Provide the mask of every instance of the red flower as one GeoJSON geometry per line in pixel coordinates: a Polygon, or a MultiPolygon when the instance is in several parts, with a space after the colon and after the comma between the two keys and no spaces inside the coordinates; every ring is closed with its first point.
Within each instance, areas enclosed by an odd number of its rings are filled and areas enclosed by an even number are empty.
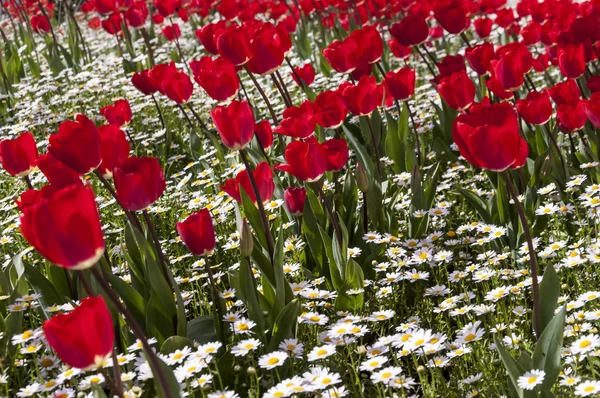
{"type": "Polygon", "coordinates": [[[552,109],[552,105],[547,91],[545,90],[539,92],[532,91],[527,95],[526,99],[521,99],[517,101],[516,106],[519,115],[528,123],[535,125],[543,125],[551,118],[553,110],[552,109]]]}
{"type": "Polygon", "coordinates": [[[180,37],[181,36],[181,32],[178,24],[174,24],[170,25],[167,25],[162,28],[162,33],[168,41],[174,41],[180,37]]]}
{"type": "Polygon", "coordinates": [[[383,53],[383,42],[380,34],[376,28],[371,26],[366,26],[361,29],[353,31],[350,36],[354,39],[358,47],[358,54],[362,60],[370,64],[376,63],[380,60],[383,53]]]}
{"type": "Polygon", "coordinates": [[[384,89],[383,85],[378,85],[375,76],[363,76],[356,85],[350,85],[345,88],[341,94],[342,100],[350,112],[357,116],[363,116],[372,113],[374,109],[381,105],[383,100],[384,89]]]}
{"type": "Polygon", "coordinates": [[[92,171],[98,167],[102,160],[102,154],[101,143],[99,135],[95,125],[85,116],[80,114],[76,116],[76,121],[66,121],[60,124],[58,130],[57,134],[50,135],[48,151],[62,162],[80,174],[86,174],[92,171]]]}
{"type": "Polygon", "coordinates": [[[452,34],[459,34],[468,27],[468,20],[465,11],[457,1],[441,7],[436,10],[434,14],[434,17],[441,26],[447,31],[452,34]]]}
{"type": "Polygon", "coordinates": [[[324,57],[334,70],[341,73],[350,73],[358,66],[359,60],[359,56],[358,47],[354,39],[349,37],[342,41],[336,40],[330,43],[329,46],[322,51],[324,57]]]}
{"type": "MultiPolygon", "coordinates": [[[[240,204],[242,202],[240,189],[240,185],[251,200],[255,203],[257,203],[253,188],[247,170],[241,170],[234,178],[226,180],[224,185],[219,187],[240,204]]],[[[267,162],[260,162],[252,173],[256,182],[261,199],[264,204],[272,198],[274,191],[274,185],[272,171],[267,162]]]]}
{"type": "Polygon", "coordinates": [[[488,73],[491,67],[490,62],[496,57],[493,44],[489,42],[485,42],[483,43],[472,47],[468,47],[465,51],[465,57],[469,63],[472,69],[479,75],[484,75],[488,73]]]}
{"type": "Polygon", "coordinates": [[[492,28],[493,22],[491,19],[487,18],[480,18],[475,20],[474,21],[474,26],[476,34],[481,38],[485,38],[489,37],[492,28]]]}
{"type": "Polygon", "coordinates": [[[249,42],[245,29],[241,26],[231,25],[219,35],[215,40],[219,54],[236,66],[243,65],[249,61],[252,56],[252,54],[249,42]]]}
{"type": "Polygon", "coordinates": [[[101,21],[101,25],[104,30],[108,33],[114,35],[121,32],[122,28],[121,23],[122,25],[123,19],[120,13],[113,13],[106,19],[101,21]]]}
{"type": "Polygon", "coordinates": [[[104,116],[108,123],[113,125],[120,126],[125,125],[130,122],[132,118],[132,114],[129,102],[125,99],[119,99],[112,105],[106,106],[100,109],[100,113],[104,116]]]}
{"type": "Polygon", "coordinates": [[[149,70],[144,70],[138,74],[138,72],[134,73],[131,80],[133,85],[141,92],[145,95],[150,95],[156,92],[157,88],[153,84],[149,76],[149,70]]]}
{"type": "Polygon", "coordinates": [[[578,102],[580,98],[580,91],[577,84],[575,80],[571,79],[567,79],[566,81],[559,83],[554,86],[549,88],[548,91],[550,96],[557,106],[564,104],[572,104],[578,102]]]}
{"type": "Polygon", "coordinates": [[[255,123],[253,112],[247,101],[239,101],[235,100],[226,106],[218,106],[211,110],[211,117],[221,137],[225,146],[231,149],[237,150],[245,147],[252,139],[254,135],[255,123]]]}
{"type": "Polygon", "coordinates": [[[136,211],[145,209],[156,201],[162,194],[166,187],[164,173],[157,159],[153,157],[138,157],[132,156],[127,159],[119,166],[114,168],[114,181],[116,189],[116,195],[119,202],[126,210],[136,211]]]}
{"type": "Polygon", "coordinates": [[[32,16],[30,22],[33,29],[36,33],[46,32],[45,33],[49,32],[51,27],[49,22],[47,18],[45,16],[39,15],[34,15],[36,16],[32,16]]]}
{"type": "Polygon", "coordinates": [[[427,40],[429,33],[429,28],[424,18],[418,15],[409,15],[404,18],[398,23],[393,24],[390,29],[390,34],[402,45],[406,47],[410,47],[414,45],[418,45],[427,40]]]}
{"type": "Polygon", "coordinates": [[[311,63],[309,62],[302,66],[303,67],[298,67],[294,68],[295,73],[291,74],[295,82],[301,87],[301,83],[297,80],[296,74],[308,87],[314,82],[315,76],[315,71],[311,63]]]}
{"type": "Polygon", "coordinates": [[[156,25],[160,25],[164,22],[164,18],[162,15],[158,14],[153,14],[151,18],[152,22],[156,25]]]}
{"type": "Polygon", "coordinates": [[[338,171],[342,169],[346,164],[348,160],[349,156],[349,152],[347,142],[343,137],[339,139],[330,139],[321,144],[324,152],[327,171],[338,171]]]}
{"type": "Polygon", "coordinates": [[[524,163],[528,153],[527,143],[519,134],[519,126],[516,113],[509,103],[500,103],[491,105],[481,104],[472,107],[470,114],[461,114],[454,120],[453,129],[453,140],[458,146],[462,156],[475,167],[496,171],[502,171],[510,167],[518,167],[524,163]]]}
{"type": "Polygon", "coordinates": [[[452,109],[461,110],[468,108],[473,103],[475,95],[475,85],[465,72],[458,72],[449,77],[443,78],[438,86],[438,90],[441,96],[452,109]]]}
{"type": "Polygon", "coordinates": [[[40,170],[48,180],[52,186],[61,187],[77,183],[81,184],[82,182],[80,174],[76,172],[56,158],[50,152],[42,155],[37,158],[37,165],[40,170]]]}
{"type": "Polygon", "coordinates": [[[525,73],[523,64],[521,63],[521,59],[518,53],[514,52],[509,52],[497,60],[493,60],[489,63],[491,64],[493,78],[497,80],[502,90],[509,91],[515,91],[519,89],[524,82],[524,75],[525,73]]]}
{"type": "Polygon", "coordinates": [[[20,177],[26,176],[33,171],[36,165],[36,161],[38,157],[38,153],[35,141],[33,136],[30,132],[26,132],[14,139],[5,139],[0,141],[0,162],[2,166],[10,175],[20,177]]]}
{"type": "Polygon", "coordinates": [[[406,57],[410,55],[412,51],[412,47],[406,47],[402,45],[395,39],[389,39],[387,42],[389,48],[393,55],[401,59],[406,57]]]}
{"type": "Polygon", "coordinates": [[[262,23],[257,28],[252,30],[250,36],[250,49],[251,57],[248,63],[248,67],[251,72],[261,75],[272,73],[283,63],[286,49],[277,29],[272,23],[262,23]]]}
{"type": "Polygon", "coordinates": [[[105,246],[98,211],[96,206],[94,194],[91,187],[78,184],[62,188],[49,190],[37,201],[23,208],[20,216],[22,233],[26,240],[41,254],[49,261],[60,267],[75,269],[83,269],[91,267],[98,261],[104,252],[105,246]]]}
{"type": "Polygon", "coordinates": [[[203,256],[214,250],[215,246],[215,233],[212,218],[209,209],[205,208],[191,215],[183,221],[176,224],[176,229],[179,235],[187,247],[194,255],[203,256]]]}
{"type": "Polygon", "coordinates": [[[597,93],[593,93],[589,100],[582,101],[586,115],[593,125],[600,128],[600,92],[595,92],[597,93]]]}
{"type": "Polygon", "coordinates": [[[227,101],[233,98],[237,94],[239,87],[239,82],[235,66],[224,58],[218,57],[214,59],[209,56],[202,56],[199,61],[191,61],[190,66],[194,75],[194,79],[207,93],[210,97],[218,101],[227,101]]]}
{"type": "Polygon", "coordinates": [[[582,45],[570,45],[558,49],[558,63],[561,73],[568,78],[576,79],[583,75],[586,69],[584,54],[584,49],[582,45]]]}
{"type": "Polygon", "coordinates": [[[342,125],[348,113],[348,111],[339,94],[334,91],[328,90],[320,93],[315,100],[315,111],[314,118],[317,124],[326,128],[334,129],[342,125]]]}
{"type": "Polygon", "coordinates": [[[162,17],[168,17],[174,14],[181,4],[181,0],[153,0],[153,5],[162,17]]]}
{"type": "Polygon", "coordinates": [[[586,109],[584,101],[581,100],[577,102],[559,105],[557,108],[557,117],[559,121],[563,128],[570,132],[574,132],[583,128],[587,120],[587,116],[586,109]]]}
{"type": "Polygon", "coordinates": [[[395,72],[391,71],[386,74],[385,79],[386,86],[391,95],[398,101],[404,101],[409,99],[414,94],[415,82],[415,71],[407,67],[405,67],[395,72]]]}
{"type": "Polygon", "coordinates": [[[102,367],[107,358],[112,354],[114,342],[114,327],[110,312],[102,296],[91,296],[82,300],[79,306],[69,313],[56,315],[43,323],[43,331],[48,343],[64,363],[72,367],[82,369],[89,369],[102,367]]]}
{"type": "Polygon", "coordinates": [[[150,70],[148,76],[151,82],[158,90],[162,94],[179,104],[187,102],[190,98],[193,92],[193,85],[189,77],[185,72],[177,70],[177,69],[173,61],[169,65],[161,64],[157,65],[150,70]]]}
{"type": "Polygon", "coordinates": [[[109,14],[113,12],[117,11],[117,7],[116,0],[95,0],[95,6],[97,11],[102,14],[109,14]]]}
{"type": "Polygon", "coordinates": [[[284,155],[287,164],[280,164],[275,166],[275,169],[290,173],[302,181],[311,182],[319,180],[326,171],[327,162],[325,158],[326,156],[323,148],[313,136],[312,138],[305,141],[293,141],[287,145],[284,155]]]}
{"type": "Polygon", "coordinates": [[[304,187],[290,188],[285,188],[284,195],[284,201],[285,205],[288,210],[292,215],[299,216],[303,214],[303,210],[306,198],[306,190],[304,187]]]}
{"type": "Polygon", "coordinates": [[[593,93],[600,91],[600,76],[593,76],[588,79],[586,83],[586,87],[593,93]]]}
{"type": "Polygon", "coordinates": [[[496,79],[492,76],[489,80],[485,81],[486,86],[490,92],[494,94],[497,97],[502,100],[507,100],[513,98],[514,96],[513,92],[507,91],[504,90],[500,85],[500,84],[497,79],[496,79]]]}
{"type": "Polygon", "coordinates": [[[125,134],[117,125],[106,125],[98,127],[98,131],[101,139],[102,147],[102,162],[98,168],[99,170],[105,178],[112,178],[114,168],[119,166],[129,157],[130,145],[126,138],[125,134]]]}
{"type": "Polygon", "coordinates": [[[438,84],[443,78],[451,76],[456,73],[461,72],[466,72],[466,65],[464,59],[461,55],[448,55],[443,59],[441,63],[436,64],[439,71],[439,75],[433,80],[438,84]]]}
{"type": "Polygon", "coordinates": [[[134,2],[132,6],[125,12],[125,17],[128,23],[132,26],[136,28],[143,27],[148,17],[148,11],[146,1],[142,0],[139,0],[134,2]]]}
{"type": "Polygon", "coordinates": [[[195,35],[202,44],[206,51],[214,55],[220,54],[219,53],[216,43],[216,39],[221,32],[227,30],[227,24],[225,20],[220,20],[216,22],[208,24],[201,28],[195,31],[195,35]]]}
{"type": "Polygon", "coordinates": [[[267,149],[271,147],[273,142],[273,133],[272,128],[268,120],[264,120],[255,124],[255,133],[259,142],[262,145],[263,149],[267,149]]]}

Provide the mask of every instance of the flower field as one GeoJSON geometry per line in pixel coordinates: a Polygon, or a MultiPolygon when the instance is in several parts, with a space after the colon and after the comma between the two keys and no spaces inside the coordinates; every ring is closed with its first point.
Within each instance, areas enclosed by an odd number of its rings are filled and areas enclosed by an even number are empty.
{"type": "Polygon", "coordinates": [[[600,396],[600,295],[598,222],[600,203],[600,3],[565,0],[524,0],[512,5],[500,0],[279,0],[0,0],[0,364],[0,397],[201,397],[205,398],[286,397],[519,397],[600,396]]]}

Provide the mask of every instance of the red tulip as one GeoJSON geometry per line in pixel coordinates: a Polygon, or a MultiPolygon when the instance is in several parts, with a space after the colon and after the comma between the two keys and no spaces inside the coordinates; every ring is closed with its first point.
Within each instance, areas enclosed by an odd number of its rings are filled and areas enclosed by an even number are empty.
{"type": "Polygon", "coordinates": [[[214,250],[215,246],[215,233],[212,218],[209,209],[205,208],[191,215],[183,221],[176,224],[176,229],[179,235],[187,247],[194,255],[203,256],[214,250]]]}
{"type": "Polygon", "coordinates": [[[161,16],[166,17],[172,16],[181,5],[181,0],[153,0],[153,4],[154,6],[161,16]]]}
{"type": "Polygon", "coordinates": [[[407,67],[405,67],[395,72],[391,71],[386,74],[385,81],[387,89],[394,98],[399,101],[404,101],[409,99],[414,94],[415,82],[415,71],[407,67]]]}
{"type": "Polygon", "coordinates": [[[175,75],[170,75],[165,79],[160,82],[160,83],[165,96],[179,104],[185,103],[190,99],[193,92],[193,85],[191,80],[185,72],[181,71],[177,71],[175,75]]]}
{"type": "Polygon", "coordinates": [[[162,194],[166,187],[164,173],[157,159],[153,157],[138,157],[132,156],[127,159],[119,166],[114,168],[113,175],[117,198],[120,204],[128,210],[134,211],[143,210],[155,202],[162,194]]]}
{"type": "Polygon", "coordinates": [[[37,147],[33,136],[30,132],[26,132],[14,139],[5,139],[0,141],[0,162],[2,166],[10,175],[20,177],[26,176],[34,170],[38,156],[37,147]]]}
{"type": "Polygon", "coordinates": [[[221,137],[225,146],[231,149],[237,150],[245,147],[252,139],[254,135],[255,123],[253,112],[247,101],[239,101],[235,100],[226,106],[218,106],[211,110],[211,117],[221,137]]]}
{"type": "Polygon", "coordinates": [[[46,17],[41,15],[36,15],[31,17],[30,22],[33,29],[36,33],[40,33],[44,32],[45,33],[49,32],[51,27],[50,23],[46,17]]]}
{"type": "Polygon", "coordinates": [[[215,41],[221,33],[227,29],[227,24],[225,20],[220,20],[216,22],[208,24],[201,28],[195,31],[195,35],[202,44],[206,51],[214,55],[220,54],[215,41]]]}
{"type": "Polygon", "coordinates": [[[168,25],[163,27],[162,29],[162,33],[168,41],[174,41],[178,39],[181,35],[181,32],[178,24],[171,24],[173,25],[168,25]]]}
{"type": "Polygon", "coordinates": [[[371,75],[373,67],[373,64],[370,64],[362,60],[362,58],[359,58],[359,61],[357,66],[350,74],[351,79],[356,81],[363,77],[363,76],[367,76],[371,75]]]}
{"type": "Polygon", "coordinates": [[[489,37],[492,28],[493,22],[491,19],[487,18],[480,18],[475,20],[474,21],[474,26],[476,34],[481,38],[485,38],[489,37]]]}
{"type": "Polygon", "coordinates": [[[492,75],[492,76],[489,80],[485,81],[486,86],[491,93],[492,93],[501,100],[505,101],[514,98],[514,93],[509,91],[505,91],[501,86],[498,80],[492,75]]]}
{"type": "Polygon", "coordinates": [[[68,185],[72,185],[77,183],[82,184],[81,175],[66,165],[55,157],[50,152],[42,155],[37,158],[37,165],[40,170],[48,180],[52,186],[59,187],[63,187],[68,185]]]}
{"type": "Polygon", "coordinates": [[[303,67],[298,67],[294,68],[295,73],[291,74],[293,78],[297,85],[301,86],[301,82],[298,80],[297,75],[308,87],[314,82],[315,76],[315,71],[311,63],[309,62],[302,66],[303,67]]]}
{"type": "Polygon", "coordinates": [[[273,131],[276,133],[296,138],[300,138],[303,139],[309,137],[314,131],[316,127],[316,122],[314,118],[314,105],[308,100],[298,107],[290,107],[285,110],[283,114],[284,119],[281,122],[273,131]]]}
{"type": "Polygon", "coordinates": [[[378,85],[374,76],[363,76],[356,85],[350,85],[345,88],[341,94],[342,100],[350,112],[357,116],[363,116],[372,113],[374,109],[381,105],[383,100],[384,89],[383,85],[378,85]]]}
{"type": "Polygon", "coordinates": [[[323,92],[322,92],[316,97],[314,105],[315,109],[314,119],[316,123],[325,128],[334,129],[342,125],[347,115],[348,111],[342,100],[340,95],[334,91],[328,90],[323,92]]]}
{"type": "Polygon", "coordinates": [[[133,85],[141,92],[145,95],[150,95],[156,92],[157,88],[154,85],[149,77],[149,70],[145,70],[139,73],[137,72],[133,75],[131,80],[133,85]]]}
{"type": "Polygon", "coordinates": [[[209,56],[202,56],[199,61],[191,61],[190,66],[194,75],[194,79],[207,93],[210,97],[218,101],[227,101],[235,97],[239,88],[239,81],[235,66],[224,58],[218,57],[214,59],[209,56]]]}
{"type": "Polygon", "coordinates": [[[264,120],[255,124],[255,133],[259,142],[263,148],[263,149],[267,149],[271,147],[273,142],[273,133],[272,128],[268,120],[264,120]]]}
{"type": "Polygon", "coordinates": [[[342,41],[336,40],[330,43],[329,46],[322,51],[324,57],[334,70],[340,73],[350,73],[358,66],[359,60],[359,56],[358,47],[354,39],[349,37],[342,41]]]}
{"type": "Polygon", "coordinates": [[[361,29],[353,31],[350,36],[353,38],[358,47],[358,53],[361,59],[367,63],[372,64],[377,62],[380,60],[383,53],[383,42],[380,34],[376,28],[371,26],[366,26],[361,29]]]}
{"type": "Polygon", "coordinates": [[[327,171],[338,171],[342,169],[346,164],[348,160],[349,156],[349,152],[347,142],[343,137],[339,139],[330,139],[321,144],[324,152],[327,171]]]}
{"type": "Polygon", "coordinates": [[[587,115],[584,101],[581,100],[576,103],[562,104],[557,107],[557,116],[558,120],[564,129],[570,132],[574,132],[583,128],[587,120],[587,115]]]}
{"type": "Polygon", "coordinates": [[[284,201],[285,205],[288,210],[292,215],[299,216],[303,214],[303,210],[306,198],[306,189],[303,187],[298,187],[296,188],[286,188],[284,192],[284,201]]]}
{"type": "Polygon", "coordinates": [[[539,92],[532,91],[527,95],[526,99],[521,99],[517,101],[516,106],[519,115],[528,123],[535,125],[543,125],[551,118],[553,110],[552,109],[552,105],[547,91],[545,90],[539,92]]]}
{"type": "Polygon", "coordinates": [[[441,26],[447,31],[452,34],[458,34],[465,30],[468,26],[469,21],[468,21],[465,10],[461,7],[460,3],[456,2],[438,8],[434,13],[434,17],[441,26]]]}
{"type": "Polygon", "coordinates": [[[409,56],[412,52],[412,48],[410,47],[406,47],[402,45],[395,39],[389,39],[387,42],[389,48],[393,55],[397,57],[398,58],[402,59],[409,56]]]}
{"type": "Polygon", "coordinates": [[[449,55],[443,58],[441,63],[436,64],[439,71],[439,75],[433,80],[438,84],[443,78],[451,76],[456,73],[462,72],[466,72],[466,65],[464,59],[461,55],[449,55]]]}
{"type": "Polygon", "coordinates": [[[500,47],[496,51],[498,58],[508,57],[510,63],[511,62],[517,63],[520,65],[522,73],[528,73],[531,69],[533,65],[533,57],[527,46],[521,42],[513,42],[500,47]]]}
{"type": "Polygon", "coordinates": [[[145,0],[139,0],[134,2],[132,6],[125,12],[125,17],[127,21],[132,27],[139,28],[145,25],[146,21],[148,17],[148,9],[145,0]]]}
{"type": "Polygon", "coordinates": [[[600,91],[600,76],[593,76],[588,79],[586,83],[586,87],[590,90],[591,93],[595,93],[599,91],[600,91]]]}
{"type": "Polygon", "coordinates": [[[166,96],[166,92],[163,86],[163,82],[178,78],[177,77],[178,71],[174,62],[167,64],[159,64],[150,69],[146,75],[151,85],[156,88],[157,91],[166,96]]]}
{"type": "Polygon", "coordinates": [[[252,56],[250,45],[245,29],[241,26],[231,25],[218,36],[215,40],[220,55],[230,61],[233,65],[238,66],[243,65],[249,61],[252,56]]]}
{"type": "Polygon", "coordinates": [[[98,212],[95,201],[95,197],[91,187],[78,184],[47,191],[43,198],[23,208],[20,216],[22,233],[26,240],[41,254],[49,261],[60,267],[74,269],[84,269],[94,266],[104,252],[105,246],[98,212]]]}
{"type": "Polygon", "coordinates": [[[591,122],[595,127],[600,127],[600,93],[598,92],[592,94],[589,100],[582,101],[586,115],[591,122]]]}
{"type": "Polygon", "coordinates": [[[62,162],[80,174],[86,174],[92,171],[98,167],[102,160],[102,154],[101,143],[99,135],[95,125],[85,116],[80,114],[76,116],[76,121],[66,121],[60,124],[58,130],[57,134],[50,135],[48,151],[62,162]]]}
{"type": "Polygon", "coordinates": [[[293,141],[286,146],[284,156],[288,164],[280,164],[275,166],[275,169],[290,173],[302,181],[311,182],[319,180],[325,172],[327,164],[323,147],[312,137],[305,141],[293,141]]]}
{"type": "Polygon", "coordinates": [[[257,28],[252,30],[250,34],[249,41],[251,57],[248,63],[248,69],[252,72],[260,75],[269,74],[275,71],[283,63],[286,49],[277,29],[272,23],[262,23],[257,28]]]}
{"type": "Polygon", "coordinates": [[[98,12],[102,14],[109,14],[114,12],[117,11],[117,7],[116,0],[95,0],[95,7],[98,12]]]}
{"type": "Polygon", "coordinates": [[[108,33],[112,35],[116,35],[122,31],[122,27],[123,19],[120,13],[113,13],[106,19],[101,21],[101,25],[104,30],[108,33]]]}
{"type": "Polygon", "coordinates": [[[449,77],[443,78],[438,86],[438,90],[441,96],[451,109],[462,110],[468,108],[473,103],[475,95],[475,85],[465,72],[458,72],[449,77]]]}
{"type": "Polygon", "coordinates": [[[106,125],[98,127],[98,131],[101,139],[102,147],[102,162],[98,168],[99,170],[105,178],[112,178],[114,168],[119,166],[129,157],[130,145],[126,138],[125,133],[120,128],[115,125],[106,125]]]}
{"type": "Polygon", "coordinates": [[[510,167],[518,167],[524,163],[528,152],[524,148],[528,145],[519,134],[519,126],[516,113],[510,104],[506,103],[490,104],[479,104],[473,107],[470,114],[461,114],[454,120],[453,129],[453,140],[458,146],[462,156],[475,167],[496,171],[502,171],[510,167]]]}
{"type": "Polygon", "coordinates": [[[558,63],[561,73],[568,78],[576,79],[583,75],[586,67],[584,55],[584,49],[582,45],[570,45],[558,49],[558,63]]]}
{"type": "Polygon", "coordinates": [[[469,63],[472,69],[479,75],[484,75],[488,73],[491,66],[490,62],[496,57],[493,44],[489,42],[485,42],[483,43],[472,47],[468,47],[465,51],[465,57],[469,63]]]}
{"type": "Polygon", "coordinates": [[[132,114],[129,102],[124,99],[119,99],[112,105],[106,106],[100,109],[100,113],[104,116],[108,123],[112,125],[121,126],[128,124],[132,118],[132,114]]]}
{"type": "Polygon", "coordinates": [[[152,22],[156,25],[160,25],[164,22],[164,18],[162,15],[158,14],[155,14],[151,16],[151,18],[152,22]]]}
{"type": "Polygon", "coordinates": [[[42,329],[48,343],[62,361],[69,366],[86,370],[102,367],[105,361],[111,356],[114,344],[114,327],[110,312],[102,296],[91,296],[82,300],[79,306],[69,313],[56,315],[44,322],[42,329]]]}
{"type": "MultiPolygon", "coordinates": [[[[224,185],[219,187],[240,204],[242,201],[240,187],[241,186],[250,199],[255,203],[257,202],[251,182],[247,170],[241,170],[234,178],[226,180],[224,185]]],[[[272,171],[267,162],[260,162],[252,173],[256,182],[261,199],[264,204],[272,198],[274,191],[274,185],[272,171]]]]}
{"type": "Polygon", "coordinates": [[[559,83],[554,86],[549,88],[548,91],[550,96],[557,106],[564,104],[570,104],[577,103],[580,98],[580,91],[577,84],[575,80],[571,79],[567,79],[566,81],[559,83]]]}
{"type": "Polygon", "coordinates": [[[493,60],[490,62],[492,69],[493,76],[498,82],[501,88],[506,91],[515,91],[519,89],[524,82],[524,78],[525,72],[519,56],[516,52],[509,52],[497,60],[493,60]]]}
{"type": "Polygon", "coordinates": [[[418,15],[409,15],[404,18],[398,23],[393,24],[390,29],[390,34],[402,45],[406,47],[410,47],[414,45],[418,45],[427,40],[429,33],[429,28],[425,19],[418,15]]]}

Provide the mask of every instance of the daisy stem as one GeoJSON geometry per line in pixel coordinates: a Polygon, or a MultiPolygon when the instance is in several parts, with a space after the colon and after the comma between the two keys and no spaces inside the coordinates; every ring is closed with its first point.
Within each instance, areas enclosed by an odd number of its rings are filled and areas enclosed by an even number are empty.
{"type": "Polygon", "coordinates": [[[527,242],[531,268],[532,280],[533,307],[534,319],[534,328],[537,340],[541,335],[541,312],[539,294],[538,271],[536,254],[531,233],[527,219],[515,188],[507,172],[502,170],[501,174],[506,184],[508,190],[513,199],[527,242]]]}

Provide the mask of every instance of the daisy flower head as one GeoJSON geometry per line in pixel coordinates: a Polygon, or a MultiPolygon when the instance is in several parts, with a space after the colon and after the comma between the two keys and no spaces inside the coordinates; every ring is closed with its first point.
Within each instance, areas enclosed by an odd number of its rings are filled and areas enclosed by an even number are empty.
{"type": "Polygon", "coordinates": [[[546,373],[542,370],[535,369],[530,371],[526,372],[518,378],[517,383],[520,388],[527,390],[532,390],[543,382],[546,373]]]}

